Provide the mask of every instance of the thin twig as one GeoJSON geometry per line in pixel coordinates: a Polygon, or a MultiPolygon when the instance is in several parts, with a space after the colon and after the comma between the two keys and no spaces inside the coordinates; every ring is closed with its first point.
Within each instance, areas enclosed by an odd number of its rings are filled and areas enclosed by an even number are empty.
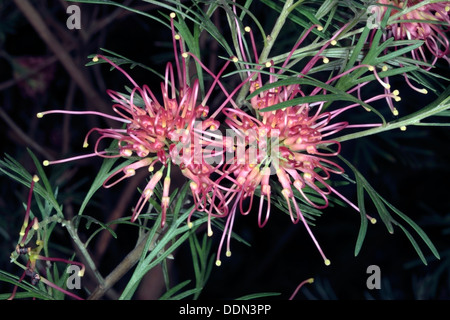
{"type": "MultiPolygon", "coordinates": [[[[137,263],[141,256],[142,252],[146,245],[150,232],[147,232],[141,239],[136,246],[105,279],[104,283],[99,285],[88,298],[88,300],[98,300],[111,288],[137,263]]],[[[156,233],[151,241],[155,243],[159,237],[159,233],[156,233]]]]}
{"type": "Polygon", "coordinates": [[[87,270],[92,274],[93,274],[95,278],[99,285],[104,285],[105,281],[100,273],[97,268],[92,258],[85,245],[79,237],[77,232],[74,227],[71,221],[65,221],[63,225],[64,225],[76,246],[77,250],[80,254],[84,264],[85,264],[87,270]]]}

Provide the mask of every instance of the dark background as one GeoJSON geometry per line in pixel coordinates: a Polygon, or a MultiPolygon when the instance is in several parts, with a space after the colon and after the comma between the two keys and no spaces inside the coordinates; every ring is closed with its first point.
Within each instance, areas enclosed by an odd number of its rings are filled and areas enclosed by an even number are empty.
{"type": "MultiPolygon", "coordinates": [[[[342,143],[342,154],[356,166],[379,193],[423,228],[440,252],[442,258],[438,262],[417,235],[412,232],[428,259],[428,267],[422,264],[408,239],[397,227],[391,236],[381,221],[369,227],[361,252],[356,258],[353,254],[360,223],[360,214],[348,208],[336,207],[326,209],[312,229],[332,264],[326,267],[302,224],[292,225],[289,216],[282,212],[274,212],[264,229],[258,229],[255,215],[238,216],[234,230],[250,243],[251,247],[234,240],[232,244],[232,258],[223,258],[221,268],[215,267],[200,299],[233,299],[257,292],[279,292],[273,299],[288,299],[299,283],[314,276],[315,284],[308,284],[297,294],[296,299],[450,299],[448,237],[450,218],[447,182],[449,178],[448,161],[449,131],[444,127],[409,127],[407,131],[391,132],[342,143]],[[380,290],[368,290],[366,285],[368,265],[378,265],[381,270],[382,284],[380,290]]],[[[82,30],[67,30],[66,25],[65,1],[31,1],[53,35],[67,52],[89,86],[97,95],[92,95],[82,89],[60,59],[43,40],[12,1],[0,1],[0,118],[1,154],[11,155],[33,174],[35,168],[26,148],[43,160],[85,153],[81,143],[91,127],[104,127],[109,125],[97,117],[67,117],[55,115],[37,119],[36,113],[43,110],[69,107],[75,110],[101,110],[110,105],[105,89],[122,90],[127,81],[120,72],[110,70],[105,66],[86,67],[87,56],[99,52],[99,48],[105,48],[162,72],[166,62],[173,58],[169,29],[151,19],[109,6],[81,4],[82,30]],[[37,73],[28,75],[36,67],[37,73]]],[[[0,269],[17,275],[21,271],[9,263],[9,256],[14,247],[23,217],[23,205],[29,189],[0,174],[0,269]]],[[[101,164],[101,160],[94,158],[70,164],[46,168],[47,173],[59,187],[68,213],[75,209],[101,164]]],[[[87,208],[86,213],[104,221],[128,215],[138,196],[136,189],[146,177],[141,175],[129,182],[107,190],[100,189],[92,206],[87,208]]],[[[98,238],[93,247],[100,270],[105,277],[133,246],[137,230],[121,226],[117,229],[118,239],[98,238]]],[[[173,284],[193,277],[189,247],[182,244],[170,264],[173,284]]],[[[136,299],[156,299],[163,289],[160,276],[156,272],[146,278],[137,294],[136,299]]],[[[404,114],[415,111],[435,98],[431,93],[427,96],[410,93],[403,95],[398,108],[404,114]]],[[[159,87],[159,78],[138,66],[131,71],[125,67],[138,83],[159,87]]],[[[274,17],[268,14],[268,8],[262,4],[254,7],[252,12],[260,18],[267,32],[271,29],[274,17]]],[[[286,37],[274,50],[287,51],[294,44],[288,39],[299,27],[289,22],[286,26],[286,37]]],[[[204,38],[205,56],[211,65],[222,52],[212,42],[204,38]]],[[[130,1],[133,7],[160,17],[155,6],[137,1],[130,1]]],[[[356,201],[355,187],[351,185],[340,189],[350,200],[356,201]]],[[[409,92],[400,76],[394,86],[402,92],[409,92]]],[[[70,246],[65,233],[57,234],[60,244],[70,246]]],[[[11,292],[12,285],[0,283],[0,293],[11,292]]],[[[215,232],[212,248],[216,250],[221,232],[215,232]]],[[[225,27],[227,22],[217,14],[214,21],[225,27]]],[[[449,67],[439,63],[444,75],[449,67]]],[[[119,289],[126,283],[126,277],[115,289],[119,289]]]]}

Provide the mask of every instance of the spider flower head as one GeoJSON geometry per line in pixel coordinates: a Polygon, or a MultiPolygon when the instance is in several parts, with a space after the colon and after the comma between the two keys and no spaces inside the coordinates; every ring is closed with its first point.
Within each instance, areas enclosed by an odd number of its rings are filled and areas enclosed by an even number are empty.
{"type": "Polygon", "coordinates": [[[176,15],[172,12],[171,19],[173,44],[175,53],[175,69],[170,61],[166,67],[164,80],[161,84],[162,103],[147,85],[140,86],[121,68],[107,57],[100,55],[94,56],[93,61],[97,62],[102,59],[110,64],[125,75],[133,87],[128,95],[111,90],[107,91],[114,102],[112,109],[118,115],[114,116],[93,111],[75,112],[53,110],[40,113],[39,117],[51,113],[96,114],[123,123],[122,127],[114,129],[94,128],[89,131],[84,142],[84,147],[88,147],[88,139],[94,132],[99,136],[95,143],[93,153],[57,161],[45,161],[44,164],[59,163],[94,156],[109,158],[122,157],[132,162],[111,174],[102,185],[108,189],[123,180],[135,175],[138,169],[147,168],[150,175],[149,181],[144,188],[132,214],[132,221],[136,220],[152,195],[157,184],[161,182],[163,184],[161,225],[164,226],[170,200],[169,193],[171,182],[171,165],[177,165],[185,176],[191,180],[191,188],[196,204],[195,209],[204,210],[208,201],[206,194],[212,190],[213,183],[208,176],[216,170],[212,164],[204,159],[207,152],[203,152],[203,136],[207,130],[215,130],[220,123],[212,118],[207,118],[209,109],[206,103],[224,69],[214,76],[214,81],[204,98],[200,101],[200,86],[198,78],[188,83],[187,59],[193,54],[184,51],[183,39],[175,31],[173,21],[176,15]],[[101,149],[102,140],[115,141],[117,146],[115,149],[101,149]],[[175,80],[177,75],[178,87],[175,80]]]}
{"type": "MultiPolygon", "coordinates": [[[[327,266],[331,262],[325,255],[307,222],[298,201],[317,209],[323,209],[329,206],[329,196],[334,193],[358,211],[357,207],[333,188],[329,182],[333,174],[341,174],[345,171],[334,159],[340,154],[341,144],[332,137],[347,128],[354,127],[378,126],[379,124],[350,125],[347,121],[338,121],[334,119],[347,110],[364,107],[370,102],[388,97],[397,98],[398,92],[382,94],[368,98],[360,102],[330,110],[326,109],[326,90],[319,86],[306,92],[301,80],[314,67],[321,63],[329,63],[324,50],[331,45],[336,45],[337,33],[317,51],[305,65],[299,75],[287,84],[283,84],[281,74],[295,51],[305,38],[307,34],[298,41],[280,68],[276,69],[273,61],[260,63],[260,69],[269,68],[269,72],[250,71],[255,69],[254,65],[248,65],[248,76],[242,83],[249,83],[249,92],[250,110],[246,112],[241,109],[231,108],[224,108],[223,112],[227,117],[225,122],[238,140],[230,139],[234,147],[234,157],[228,158],[223,168],[223,175],[217,183],[227,185],[226,202],[231,206],[218,251],[216,264],[221,265],[220,256],[223,245],[227,239],[226,257],[231,255],[230,246],[231,232],[237,211],[244,215],[251,213],[254,195],[260,196],[257,220],[259,227],[263,227],[269,219],[271,208],[271,197],[277,192],[284,200],[291,220],[295,224],[302,221],[327,266]],[[297,98],[318,96],[323,94],[325,99],[310,103],[295,103],[297,98]],[[250,207],[244,208],[245,202],[250,207]]],[[[363,68],[375,75],[375,79],[384,87],[389,86],[379,78],[375,67],[367,65],[358,65],[329,79],[324,87],[357,69],[363,68]]],[[[350,89],[345,93],[352,94],[368,83],[362,83],[350,89]]],[[[312,26],[309,32],[318,26],[312,26]]]]}
{"type": "MultiPolygon", "coordinates": [[[[393,9],[390,16],[395,18],[388,25],[392,35],[397,40],[423,40],[425,45],[418,48],[412,51],[413,58],[417,60],[428,61],[427,56],[427,51],[432,57],[432,66],[436,63],[437,59],[442,58],[450,62],[449,56],[450,52],[450,45],[447,34],[450,29],[450,18],[449,14],[450,8],[450,2],[425,3],[415,0],[411,1],[385,0],[379,0],[378,4],[394,6],[400,9],[397,10],[393,9]]],[[[381,6],[382,16],[387,13],[387,6],[381,6]]]]}

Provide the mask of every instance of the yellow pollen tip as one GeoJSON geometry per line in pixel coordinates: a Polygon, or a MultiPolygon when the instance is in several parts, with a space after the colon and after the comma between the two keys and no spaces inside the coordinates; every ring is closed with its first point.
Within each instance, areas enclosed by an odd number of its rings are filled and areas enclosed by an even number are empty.
{"type": "Polygon", "coordinates": [[[332,262],[328,259],[327,258],[324,262],[326,266],[329,266],[331,263],[332,262]]]}
{"type": "Polygon", "coordinates": [[[370,221],[372,224],[376,224],[377,222],[378,221],[374,218],[371,218],[370,221]]]}
{"type": "Polygon", "coordinates": [[[176,17],[176,14],[173,12],[170,13],[170,18],[172,18],[172,19],[176,17]]]}
{"type": "Polygon", "coordinates": [[[394,90],[392,93],[396,96],[400,95],[399,94],[399,90],[394,90]]]}
{"type": "Polygon", "coordinates": [[[446,6],[445,9],[446,12],[449,12],[450,10],[450,6],[446,6]]]}
{"type": "Polygon", "coordinates": [[[373,66],[369,66],[368,69],[370,71],[374,71],[374,67],[373,66]]]}
{"type": "Polygon", "coordinates": [[[182,55],[183,58],[187,58],[188,57],[188,53],[184,52],[182,55]]]}
{"type": "Polygon", "coordinates": [[[427,94],[428,93],[427,89],[424,88],[418,91],[423,94],[427,94]]]}
{"type": "Polygon", "coordinates": [[[329,59],[326,57],[323,58],[323,63],[327,64],[328,62],[329,64],[329,59]]]}
{"type": "Polygon", "coordinates": [[[322,31],[324,29],[323,26],[319,26],[321,25],[317,26],[317,30],[320,31],[322,31]]]}
{"type": "Polygon", "coordinates": [[[392,112],[394,116],[398,116],[399,113],[397,109],[395,107],[392,111],[392,112]]]}
{"type": "Polygon", "coordinates": [[[44,160],[43,163],[44,166],[46,166],[50,165],[50,162],[48,160],[44,160]]]}
{"type": "Polygon", "coordinates": [[[384,83],[383,82],[383,87],[387,88],[385,89],[390,89],[391,88],[390,84],[384,83]]]}
{"type": "Polygon", "coordinates": [[[39,113],[38,112],[36,116],[38,117],[36,118],[41,118],[45,115],[44,114],[40,112],[39,113]]]}
{"type": "Polygon", "coordinates": [[[231,256],[231,251],[228,250],[226,253],[226,256],[229,257],[231,256]]]}
{"type": "Polygon", "coordinates": [[[174,36],[175,40],[177,40],[181,39],[181,36],[179,34],[175,34],[174,36]]]}
{"type": "Polygon", "coordinates": [[[397,102],[401,101],[401,97],[397,96],[393,99],[397,102]]]}
{"type": "Polygon", "coordinates": [[[213,231],[211,230],[209,230],[207,234],[209,238],[210,237],[213,235],[213,231]]]}
{"type": "Polygon", "coordinates": [[[401,126],[400,129],[402,131],[406,131],[407,127],[405,126],[401,126]]]}
{"type": "Polygon", "coordinates": [[[234,57],[233,56],[232,61],[236,63],[237,62],[240,60],[236,57],[234,57]]]}
{"type": "Polygon", "coordinates": [[[268,68],[272,66],[272,64],[269,60],[269,62],[266,62],[265,64],[266,68],[267,66],[268,68]]]}
{"type": "Polygon", "coordinates": [[[387,71],[388,69],[388,68],[385,64],[382,68],[382,71],[387,71]]]}
{"type": "Polygon", "coordinates": [[[82,269],[78,272],[78,276],[81,277],[83,277],[85,272],[85,271],[86,270],[82,269]]]}
{"type": "Polygon", "coordinates": [[[149,166],[148,169],[149,172],[153,172],[154,171],[154,167],[153,166],[149,166]]]}
{"type": "Polygon", "coordinates": [[[245,32],[250,32],[251,30],[252,29],[248,26],[247,26],[244,28],[245,32]]]}
{"type": "Polygon", "coordinates": [[[39,177],[36,175],[33,176],[33,181],[36,182],[40,181],[39,180],[39,177]]]}
{"type": "Polygon", "coordinates": [[[83,144],[83,148],[87,148],[89,146],[88,142],[85,141],[83,144]]]}
{"type": "Polygon", "coordinates": [[[188,224],[187,225],[190,230],[193,226],[193,223],[192,222],[188,222],[188,224]]]}
{"type": "Polygon", "coordinates": [[[216,264],[215,262],[216,266],[220,267],[221,265],[221,261],[220,260],[216,260],[216,264]]]}
{"type": "Polygon", "coordinates": [[[330,43],[331,45],[335,46],[337,43],[337,41],[333,39],[330,43]]]}
{"type": "Polygon", "coordinates": [[[92,60],[94,62],[98,62],[99,60],[98,56],[94,56],[92,60]]]}

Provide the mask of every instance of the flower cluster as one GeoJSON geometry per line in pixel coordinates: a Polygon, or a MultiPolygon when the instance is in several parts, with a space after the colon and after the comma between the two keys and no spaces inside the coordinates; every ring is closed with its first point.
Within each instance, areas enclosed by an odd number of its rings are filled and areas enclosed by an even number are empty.
{"type": "MultiPolygon", "coordinates": [[[[165,225],[167,210],[170,202],[171,166],[177,165],[185,177],[189,179],[196,205],[194,209],[198,211],[212,211],[208,204],[214,184],[209,177],[216,169],[208,159],[208,150],[204,150],[205,135],[219,127],[219,122],[212,118],[207,118],[209,111],[207,102],[219,79],[229,62],[227,62],[221,72],[214,76],[215,80],[203,100],[199,103],[200,86],[198,78],[189,84],[188,73],[186,61],[190,54],[183,51],[184,45],[182,38],[176,33],[173,24],[175,14],[171,14],[172,35],[176,61],[175,71],[171,63],[166,64],[165,81],[161,85],[162,104],[147,85],[140,86],[119,66],[103,55],[96,55],[92,61],[97,62],[101,59],[109,63],[127,77],[133,86],[129,96],[109,89],[108,93],[115,103],[112,108],[118,116],[114,116],[90,111],[85,112],[54,110],[39,113],[38,118],[50,113],[89,114],[98,115],[121,122],[126,126],[122,128],[114,129],[92,128],[87,134],[83,146],[88,147],[88,139],[93,132],[98,134],[93,153],[55,161],[44,161],[44,165],[66,162],[86,157],[97,156],[108,158],[118,157],[132,160],[132,163],[114,172],[102,185],[107,189],[125,179],[134,176],[138,169],[147,168],[152,174],[133,212],[131,220],[136,220],[151,197],[158,183],[163,180],[162,209],[161,227],[165,225]],[[118,146],[113,149],[100,149],[101,142],[106,139],[114,140],[118,146]],[[175,72],[178,76],[178,86],[175,86],[175,72]]],[[[220,213],[225,209],[213,206],[215,211],[220,213]]],[[[220,192],[216,192],[216,196],[220,197],[220,192]]]]}
{"type": "MultiPolygon", "coordinates": [[[[194,204],[187,223],[192,226],[191,219],[194,212],[204,212],[208,217],[208,235],[212,235],[211,218],[225,218],[225,224],[217,255],[216,265],[221,265],[221,251],[226,239],[227,243],[226,255],[231,256],[230,241],[236,214],[246,215],[252,213],[254,196],[260,196],[257,217],[258,227],[265,227],[271,213],[271,199],[276,195],[283,198],[292,223],[301,221],[314,242],[326,265],[330,263],[312,232],[298,202],[321,210],[329,206],[329,198],[333,193],[359,212],[357,207],[335,189],[330,181],[333,174],[340,175],[345,171],[336,161],[342,147],[335,136],[345,129],[381,126],[381,123],[365,124],[353,124],[336,118],[350,110],[370,110],[368,103],[387,98],[393,114],[397,112],[391,101],[400,101],[399,92],[378,76],[377,67],[385,71],[386,66],[358,64],[343,71],[333,67],[320,86],[314,86],[314,70],[333,61],[328,49],[338,44],[339,37],[349,25],[343,25],[318,47],[295,74],[288,77],[283,73],[294,63],[296,51],[313,31],[323,31],[323,26],[312,25],[298,40],[281,65],[277,66],[274,60],[261,61],[251,28],[247,27],[242,30],[237,26],[236,56],[227,59],[217,74],[208,69],[196,55],[186,51],[182,37],[175,31],[174,22],[176,16],[173,12],[170,17],[175,60],[175,66],[168,62],[165,71],[165,80],[161,85],[162,103],[149,87],[138,85],[132,77],[110,59],[102,55],[95,55],[94,62],[105,61],[124,74],[133,86],[128,95],[108,89],[108,93],[114,102],[113,109],[115,116],[92,111],[83,112],[52,110],[39,113],[39,117],[52,113],[93,114],[122,122],[121,128],[94,128],[88,132],[83,146],[88,147],[88,139],[93,133],[98,135],[92,154],[54,161],[44,161],[45,166],[92,156],[128,159],[130,163],[110,175],[103,184],[107,189],[134,175],[138,169],[145,168],[151,173],[130,219],[134,222],[143,211],[158,184],[162,183],[161,228],[165,225],[170,202],[171,168],[176,165],[188,180],[194,204]],[[329,109],[328,90],[337,81],[355,72],[367,73],[385,93],[361,98],[360,90],[372,81],[360,81],[339,92],[350,104],[329,109]],[[202,96],[199,80],[188,71],[188,59],[192,59],[211,76],[212,84],[202,96]],[[239,67],[240,82],[230,91],[222,82],[223,73],[233,63],[239,67]],[[208,101],[217,88],[224,98],[211,116],[208,101]],[[216,119],[219,114],[225,118],[227,136],[223,137],[219,128],[222,124],[216,119]],[[235,95],[246,90],[247,103],[242,104],[235,95]],[[112,147],[100,148],[104,140],[113,141],[112,147]],[[250,37],[250,46],[245,41],[247,32],[250,37]],[[250,47],[253,56],[246,51],[250,47]]],[[[393,24],[391,31],[397,39],[416,38],[426,40],[427,46],[436,58],[444,58],[448,53],[448,40],[442,40],[443,31],[440,26],[416,23],[393,24]]],[[[437,3],[408,12],[408,19],[420,19],[448,21],[448,7],[437,3]]],[[[393,4],[392,1],[379,1],[383,4],[393,4]]]]}

